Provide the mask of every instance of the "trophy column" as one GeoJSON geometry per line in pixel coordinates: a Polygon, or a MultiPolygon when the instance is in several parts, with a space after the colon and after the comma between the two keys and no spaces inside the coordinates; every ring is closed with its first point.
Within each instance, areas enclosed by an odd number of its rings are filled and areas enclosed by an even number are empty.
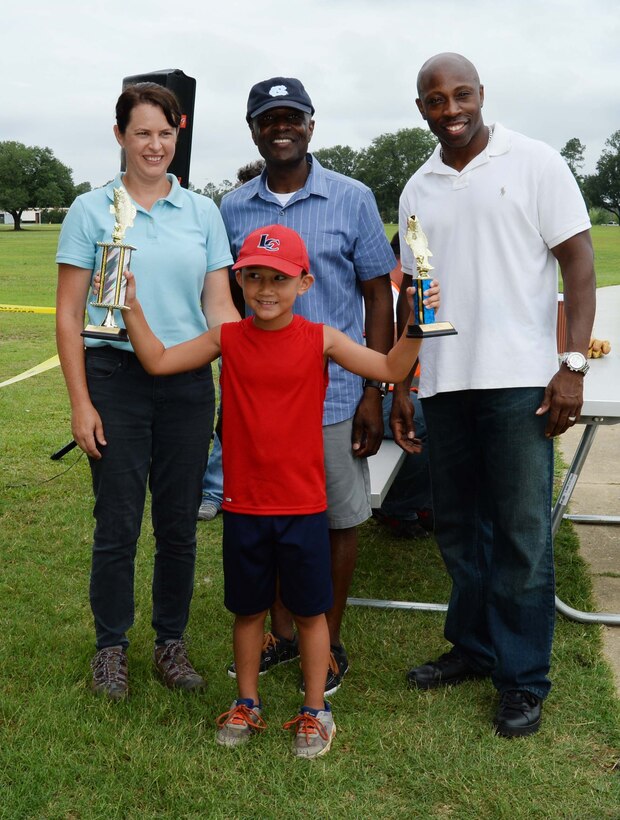
{"type": "Polygon", "coordinates": [[[87,325],[81,333],[82,337],[124,341],[129,338],[126,329],[117,325],[114,316],[114,310],[128,310],[124,303],[126,284],[124,274],[130,267],[131,252],[136,248],[123,244],[98,242],[98,246],[103,249],[100,270],[100,283],[95,302],[91,302],[92,306],[106,309],[106,315],[101,325],[87,325]]]}
{"type": "Polygon", "coordinates": [[[112,242],[98,242],[97,246],[102,248],[102,254],[99,275],[100,279],[96,300],[90,303],[92,306],[106,309],[106,316],[100,325],[87,325],[81,333],[82,337],[111,340],[128,341],[127,329],[117,326],[114,316],[114,310],[128,310],[125,301],[126,282],[124,274],[129,269],[131,253],[136,248],[123,243],[126,228],[133,226],[136,210],[125,188],[121,186],[114,189],[114,204],[110,206],[110,211],[116,217],[112,235],[112,242]]]}
{"type": "Polygon", "coordinates": [[[407,327],[407,338],[427,338],[435,336],[456,335],[457,331],[450,322],[436,322],[434,309],[425,307],[423,301],[427,290],[431,287],[432,279],[429,274],[433,267],[429,261],[429,257],[433,255],[429,248],[427,239],[416,216],[412,215],[408,220],[405,240],[411,249],[415,260],[418,276],[412,280],[413,291],[413,315],[416,323],[407,327]]]}

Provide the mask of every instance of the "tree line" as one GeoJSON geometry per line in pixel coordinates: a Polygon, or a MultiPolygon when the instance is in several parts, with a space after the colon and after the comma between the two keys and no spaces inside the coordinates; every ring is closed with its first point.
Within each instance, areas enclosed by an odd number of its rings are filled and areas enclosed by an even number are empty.
{"type": "MultiPolygon", "coordinates": [[[[428,158],[436,146],[436,138],[428,131],[416,127],[383,134],[373,139],[369,147],[357,151],[346,144],[320,149],[313,152],[322,165],[366,184],[375,194],[379,211],[384,222],[396,222],[398,218],[398,203],[401,192],[409,178],[428,158]]],[[[48,218],[54,218],[53,210],[68,207],[77,195],[91,189],[90,183],[73,184],[71,169],[55,158],[50,148],[30,147],[14,141],[0,142],[0,209],[12,214],[15,230],[20,230],[23,211],[34,208],[48,208],[48,218]]],[[[560,151],[576,178],[589,209],[600,209],[614,215],[620,223],[620,129],[607,139],[593,175],[582,175],[585,145],[576,137],[570,139],[560,151]]],[[[224,180],[218,184],[208,182],[203,189],[189,187],[213,199],[219,205],[223,195],[240,184],[243,168],[237,181],[224,180]]],[[[594,221],[605,221],[603,216],[593,213],[594,221]]],[[[56,216],[61,221],[62,212],[56,216]]]]}
{"type": "MultiPolygon", "coordinates": [[[[324,167],[356,179],[365,184],[374,192],[380,214],[384,222],[394,223],[398,221],[398,205],[400,194],[412,174],[429,158],[437,143],[436,137],[428,131],[416,127],[383,134],[374,139],[369,147],[358,151],[346,145],[338,145],[313,151],[314,155],[324,167]]],[[[594,174],[584,176],[581,172],[584,162],[585,145],[577,138],[571,138],[560,151],[575,176],[590,211],[603,211],[591,213],[593,223],[610,220],[603,215],[605,211],[613,215],[620,223],[620,129],[607,139],[594,174]]],[[[224,195],[238,184],[225,180],[218,184],[209,183],[199,192],[214,199],[218,205],[224,195]]]]}
{"type": "MultiPolygon", "coordinates": [[[[361,181],[369,187],[374,193],[383,222],[396,222],[398,217],[398,200],[403,187],[409,178],[429,157],[437,144],[436,138],[429,132],[420,128],[410,128],[380,135],[374,139],[369,147],[358,151],[346,145],[338,145],[328,148],[318,149],[312,153],[324,167],[361,181]]],[[[239,184],[224,180],[220,184],[209,183],[202,189],[195,189],[214,200],[219,205],[223,196],[239,184]]]]}
{"type": "Polygon", "coordinates": [[[570,139],[560,152],[571,169],[579,185],[587,205],[591,209],[602,209],[615,216],[620,224],[620,130],[613,133],[606,141],[604,148],[596,165],[596,170],[594,174],[583,176],[581,172],[584,162],[585,145],[577,138],[570,139]]]}

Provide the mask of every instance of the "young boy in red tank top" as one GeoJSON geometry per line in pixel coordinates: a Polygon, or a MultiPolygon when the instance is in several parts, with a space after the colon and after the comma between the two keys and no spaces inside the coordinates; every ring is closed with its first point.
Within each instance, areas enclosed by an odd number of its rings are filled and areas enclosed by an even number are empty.
{"type": "MultiPolygon", "coordinates": [[[[322,412],[327,380],[328,358],[364,378],[393,383],[403,380],[419,354],[420,340],[401,337],[387,356],[357,344],[335,328],[313,323],[293,313],[294,302],[314,284],[305,244],[295,230],[272,224],[251,233],[245,240],[233,269],[253,316],[211,329],[193,340],[166,349],[150,330],[136,297],[133,276],[128,272],[125,321],[135,352],[148,372],[157,376],[191,370],[222,356],[222,450],[224,457],[223,546],[226,607],[235,614],[233,641],[238,697],[218,721],[217,743],[231,747],[245,743],[253,733],[266,729],[258,687],[264,619],[275,597],[277,582],[285,605],[294,615],[299,636],[301,663],[305,684],[304,702],[299,714],[283,726],[296,729],[292,748],[297,757],[313,758],[327,753],[336,730],[332,713],[323,693],[330,652],[329,637],[325,615],[332,602],[330,559],[323,460],[322,412]]],[[[430,290],[426,306],[439,306],[439,288],[430,290]]]]}

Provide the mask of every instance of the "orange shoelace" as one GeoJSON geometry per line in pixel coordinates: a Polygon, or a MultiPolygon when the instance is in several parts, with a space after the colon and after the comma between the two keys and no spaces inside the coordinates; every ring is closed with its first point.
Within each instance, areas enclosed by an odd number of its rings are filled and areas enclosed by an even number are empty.
{"type": "Polygon", "coordinates": [[[237,725],[248,725],[253,731],[262,731],[266,729],[267,725],[260,715],[255,712],[244,704],[237,704],[232,708],[219,716],[216,720],[217,728],[222,728],[226,725],[230,724],[237,725]]]}
{"type": "Polygon", "coordinates": [[[262,653],[271,648],[275,648],[277,643],[277,639],[275,637],[271,632],[267,632],[264,636],[264,639],[262,649],[262,653]]]}
{"type": "Polygon", "coordinates": [[[329,667],[334,675],[338,675],[340,672],[339,666],[336,660],[334,653],[330,651],[329,667]]]}
{"type": "Polygon", "coordinates": [[[294,718],[282,725],[284,729],[291,729],[296,727],[297,735],[304,734],[307,742],[309,745],[312,735],[317,734],[326,742],[329,738],[328,733],[324,726],[318,718],[310,713],[305,712],[299,714],[294,718]]]}

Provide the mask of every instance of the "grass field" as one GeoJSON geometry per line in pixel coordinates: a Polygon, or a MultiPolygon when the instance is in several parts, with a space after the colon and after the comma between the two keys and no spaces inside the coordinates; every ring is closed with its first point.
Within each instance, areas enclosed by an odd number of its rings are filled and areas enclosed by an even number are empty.
{"type": "MultiPolygon", "coordinates": [[[[90,696],[88,689],[93,637],[88,592],[92,502],[87,461],[75,451],[56,464],[48,456],[70,439],[68,402],[60,372],[58,368],[0,390],[0,632],[0,818],[91,819],[106,818],[449,818],[488,820],[620,817],[620,712],[610,670],[602,658],[600,627],[558,619],[553,655],[553,690],[546,704],[542,731],[530,739],[509,741],[493,736],[490,725],[496,702],[489,681],[469,682],[450,690],[419,693],[406,690],[403,677],[409,666],[445,651],[441,613],[348,609],[344,637],[352,665],[344,685],[332,700],[338,731],[331,754],[312,763],[293,760],[281,724],[299,708],[298,670],[291,664],[260,681],[269,730],[241,751],[222,750],[214,743],[214,720],[234,699],[234,684],[227,676],[231,618],[222,606],[221,520],[200,524],[195,594],[189,632],[191,656],[210,681],[205,695],[186,698],[163,688],[152,674],[149,600],[153,541],[147,514],[139,547],[136,574],[136,623],[130,634],[130,701],[116,706],[90,696]]],[[[413,542],[391,538],[372,520],[361,528],[360,558],[352,596],[445,602],[450,588],[432,538],[413,542]]],[[[0,230],[0,304],[53,305],[57,230],[53,227],[13,233],[0,230]]],[[[54,355],[53,315],[1,312],[0,382],[54,355]]],[[[559,595],[577,608],[592,609],[591,588],[571,525],[564,523],[556,545],[559,595]]],[[[618,235],[618,245],[604,252],[611,257],[619,252],[620,229],[600,229],[618,235]]]]}

